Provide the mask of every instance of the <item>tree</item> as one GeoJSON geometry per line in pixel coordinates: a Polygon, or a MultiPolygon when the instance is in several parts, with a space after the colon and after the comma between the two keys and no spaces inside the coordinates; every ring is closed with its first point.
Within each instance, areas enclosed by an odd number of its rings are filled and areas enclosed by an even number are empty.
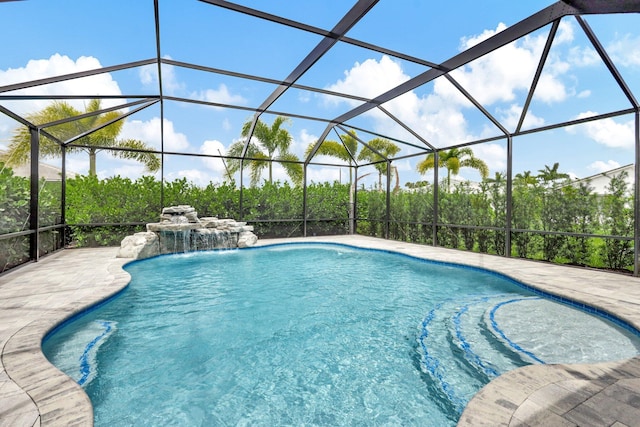
{"type": "MultiPolygon", "coordinates": [[[[111,154],[123,159],[131,159],[143,163],[149,172],[156,172],[160,167],[160,159],[157,154],[150,152],[154,148],[139,140],[131,139],[118,139],[125,120],[120,120],[82,137],[67,146],[67,153],[88,152],[90,161],[89,170],[89,176],[96,176],[96,156],[98,152],[111,148],[136,150],[132,151],[110,150],[111,154]]],[[[47,128],[47,131],[60,140],[66,141],[116,119],[121,115],[118,111],[93,115],[47,128]]],[[[30,158],[30,146],[31,136],[28,127],[22,126],[14,131],[7,151],[1,159],[9,166],[15,166],[27,163],[30,158]]],[[[41,125],[77,116],[83,114],[64,101],[54,102],[40,111],[26,116],[27,120],[36,125],[41,125]]],[[[39,151],[42,158],[48,158],[60,156],[61,151],[60,144],[41,134],[39,151]]],[[[87,106],[85,113],[95,113],[101,110],[101,100],[91,100],[87,106]]]]}
{"type": "MultiPolygon", "coordinates": [[[[273,183],[273,161],[279,161],[294,184],[298,185],[302,182],[303,174],[302,167],[297,156],[289,151],[292,141],[292,137],[288,131],[282,127],[288,119],[278,115],[270,127],[258,119],[245,156],[250,166],[250,180],[252,187],[257,185],[265,167],[268,167],[268,182],[273,183]]],[[[228,160],[230,175],[240,170],[242,153],[252,125],[252,120],[248,120],[243,126],[240,140],[232,144],[229,148],[227,156],[234,157],[228,160]]]]}
{"type": "MultiPolygon", "coordinates": [[[[355,230],[355,189],[358,180],[369,175],[369,173],[359,176],[354,183],[352,167],[355,159],[362,160],[362,151],[357,155],[359,144],[355,130],[351,130],[347,133],[339,136],[340,142],[329,140],[323,141],[316,152],[317,155],[325,155],[338,158],[349,163],[349,224],[349,228],[351,235],[355,230]]],[[[309,156],[315,146],[314,142],[307,147],[305,157],[309,156]]]]}
{"type": "MultiPolygon", "coordinates": [[[[337,158],[349,163],[349,182],[351,183],[353,179],[352,174],[352,165],[357,156],[358,146],[358,142],[356,138],[356,133],[354,130],[350,130],[349,132],[340,136],[340,142],[331,140],[327,140],[323,141],[316,152],[316,155],[324,155],[337,158]]],[[[308,157],[315,145],[315,143],[310,143],[305,153],[305,157],[308,157]]]]}
{"type": "Polygon", "coordinates": [[[544,195],[543,197],[544,188],[539,185],[537,177],[531,175],[531,171],[526,171],[522,174],[517,174],[513,183],[512,204],[512,239],[518,256],[522,258],[527,258],[532,256],[539,250],[538,246],[542,243],[542,236],[527,230],[542,230],[541,217],[544,195]]]}
{"type": "Polygon", "coordinates": [[[603,256],[608,267],[615,269],[623,269],[634,264],[634,255],[633,240],[629,239],[625,240],[619,237],[632,237],[634,220],[633,215],[633,210],[632,195],[629,190],[627,182],[628,173],[625,171],[612,177],[607,188],[607,193],[604,197],[603,202],[604,226],[605,232],[613,237],[605,239],[604,248],[602,248],[603,256]]]}
{"type": "Polygon", "coordinates": [[[496,229],[492,234],[493,238],[492,240],[493,248],[498,255],[505,255],[505,233],[503,229],[506,225],[506,212],[507,208],[506,191],[507,175],[503,172],[495,172],[494,178],[485,178],[481,186],[481,190],[489,195],[489,202],[493,212],[493,225],[496,229]]]}
{"type": "MultiPolygon", "coordinates": [[[[597,230],[596,225],[598,221],[599,202],[598,197],[588,181],[562,187],[561,190],[563,194],[566,213],[568,221],[569,232],[580,234],[590,234],[597,230]]],[[[588,265],[592,253],[593,239],[583,236],[568,236],[561,254],[573,264],[580,265],[588,265]]]]}
{"type": "Polygon", "coordinates": [[[559,163],[555,162],[551,168],[546,164],[544,169],[538,171],[540,175],[536,176],[541,179],[545,184],[552,184],[557,180],[569,178],[569,174],[559,172],[559,163]]]}
{"type": "Polygon", "coordinates": [[[515,181],[521,183],[525,185],[534,185],[538,183],[538,177],[532,175],[531,171],[524,171],[524,172],[516,174],[515,179],[515,181]]]}
{"type": "Polygon", "coordinates": [[[506,185],[506,174],[503,172],[495,172],[494,178],[489,178],[487,177],[483,180],[489,183],[496,184],[496,186],[501,186],[506,185]]]}
{"type": "MultiPolygon", "coordinates": [[[[438,167],[445,167],[447,170],[447,189],[450,190],[450,184],[451,174],[457,175],[462,167],[469,167],[478,170],[482,178],[486,179],[489,173],[489,169],[485,162],[475,157],[472,150],[467,147],[463,148],[453,148],[447,151],[443,151],[439,153],[438,163],[438,167]]],[[[419,173],[424,175],[427,171],[435,167],[435,153],[429,153],[426,158],[417,164],[417,169],[419,173]]]]}
{"type": "MultiPolygon", "coordinates": [[[[382,175],[387,173],[389,162],[385,161],[396,154],[400,151],[400,147],[388,140],[383,138],[374,138],[368,142],[366,146],[362,149],[358,156],[359,161],[379,162],[374,165],[379,174],[379,188],[382,189],[382,175]]],[[[398,189],[399,185],[397,178],[396,186],[398,189]]]]}

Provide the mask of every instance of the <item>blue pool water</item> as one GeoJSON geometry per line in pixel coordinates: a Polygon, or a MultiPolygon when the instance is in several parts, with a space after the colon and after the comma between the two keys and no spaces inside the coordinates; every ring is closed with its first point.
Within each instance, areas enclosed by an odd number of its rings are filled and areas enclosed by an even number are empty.
{"type": "Polygon", "coordinates": [[[204,252],[159,257],[127,265],[132,281],[120,296],[51,333],[42,344],[46,357],[83,386],[93,402],[96,426],[158,426],[395,425],[454,426],[467,401],[486,383],[503,372],[529,363],[588,362],[617,359],[638,354],[638,336],[609,322],[564,305],[543,299],[495,273],[424,261],[397,254],[328,244],[287,245],[241,250],[204,252]]]}

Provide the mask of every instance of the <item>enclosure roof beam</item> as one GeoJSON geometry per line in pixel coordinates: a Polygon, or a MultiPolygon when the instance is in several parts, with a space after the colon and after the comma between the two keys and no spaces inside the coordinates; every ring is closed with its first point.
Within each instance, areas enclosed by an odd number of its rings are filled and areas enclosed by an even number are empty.
{"type": "MultiPolygon", "coordinates": [[[[336,134],[341,144],[345,149],[352,163],[357,167],[358,165],[356,158],[354,156],[355,153],[351,153],[351,152],[346,145],[343,138],[342,137],[338,132],[334,126],[333,130],[336,134]]],[[[349,131],[348,134],[351,135],[351,131],[349,131]]]]}
{"type": "Polygon", "coordinates": [[[640,12],[640,0],[631,0],[627,2],[609,2],[602,0],[597,0],[593,6],[590,1],[577,2],[579,9],[563,1],[559,1],[513,25],[476,45],[443,62],[437,69],[431,69],[409,80],[382,94],[370,102],[357,107],[334,119],[338,123],[342,123],[423,85],[443,75],[448,71],[458,68],[526,35],[556,20],[569,15],[578,15],[582,13],[605,13],[640,12]]]}
{"type": "MultiPolygon", "coordinates": [[[[361,138],[356,135],[358,134],[351,134],[356,140],[368,149],[377,155],[381,157],[383,161],[389,161],[389,158],[381,153],[377,150],[373,148],[365,142],[361,138]]],[[[337,123],[337,127],[343,131],[343,132],[348,133],[348,130],[342,125],[337,123]]]]}
{"type": "Polygon", "coordinates": [[[351,129],[367,133],[372,135],[376,137],[382,138],[405,145],[411,146],[415,148],[425,149],[425,147],[418,146],[410,143],[406,141],[400,140],[400,139],[383,134],[356,126],[354,126],[349,123],[342,123],[342,125],[351,129]]]}
{"type": "Polygon", "coordinates": [[[156,103],[161,101],[157,99],[151,101],[146,104],[141,106],[136,109],[130,111],[104,123],[65,141],[64,141],[63,145],[68,145],[84,137],[108,126],[114,123],[124,119],[156,103]]]}
{"type": "Polygon", "coordinates": [[[46,95],[0,95],[0,101],[7,100],[19,101],[40,100],[69,100],[92,99],[144,99],[159,98],[158,94],[152,95],[146,95],[142,94],[132,95],[102,95],[98,94],[88,95],[70,95],[48,94],[46,95]]]}
{"type": "Polygon", "coordinates": [[[640,11],[640,0],[634,0],[613,1],[609,0],[563,0],[563,2],[572,7],[580,14],[601,14],[624,13],[636,13],[640,11]]]}
{"type": "Polygon", "coordinates": [[[361,19],[379,0],[359,0],[342,18],[334,27],[330,34],[324,37],[298,65],[268,97],[261,105],[253,118],[241,156],[245,156],[256,125],[260,115],[265,111],[281,96],[306,72],[326,53],[334,46],[336,42],[361,19]]]}
{"type": "Polygon", "coordinates": [[[524,123],[524,121],[540,78],[554,39],[559,27],[560,20],[555,20],[548,35],[533,79],[529,90],[517,125],[515,131],[516,133],[520,131],[524,123]]]}
{"type": "Polygon", "coordinates": [[[445,74],[444,77],[459,91],[486,117],[505,135],[508,135],[508,130],[474,98],[470,93],[449,74],[445,74]]]}
{"type": "MultiPolygon", "coordinates": [[[[159,59],[162,63],[179,67],[191,69],[239,78],[242,79],[252,80],[275,85],[281,85],[285,83],[280,80],[242,73],[216,68],[189,63],[174,60],[165,58],[159,59]]],[[[338,92],[306,85],[293,84],[289,87],[297,89],[318,93],[365,102],[370,101],[370,98],[338,92]]]]}
{"type": "Polygon", "coordinates": [[[310,161],[315,155],[320,146],[325,140],[331,130],[336,126],[336,122],[330,122],[324,130],[316,142],[316,143],[305,160],[304,163],[305,168],[310,162],[310,161]]]}
{"type": "MultiPolygon", "coordinates": [[[[38,126],[34,124],[1,105],[0,106],[0,112],[15,120],[25,126],[29,128],[37,128],[38,126]]],[[[47,132],[43,130],[40,130],[41,134],[49,138],[57,144],[62,145],[62,141],[56,137],[47,132]]]]}
{"type": "Polygon", "coordinates": [[[330,34],[324,37],[289,75],[283,82],[261,105],[260,110],[265,110],[271,105],[293,84],[321,58],[326,53],[334,46],[336,42],[360,20],[379,0],[359,0],[344,16],[334,27],[330,34]]]}
{"type": "Polygon", "coordinates": [[[43,85],[76,79],[96,75],[138,67],[142,66],[155,64],[158,61],[154,58],[152,59],[142,60],[114,66],[106,67],[52,77],[40,79],[4,86],[0,86],[0,93],[28,88],[43,85]]]}
{"type": "Polygon", "coordinates": [[[637,109],[639,106],[638,102],[635,97],[604,48],[590,27],[583,19],[576,15],[576,19],[602,60],[609,71],[633,107],[637,109]]]}
{"type": "MultiPolygon", "coordinates": [[[[166,100],[203,105],[213,107],[226,108],[252,112],[257,112],[256,107],[251,107],[207,101],[165,95],[162,99],[166,100]]],[[[287,117],[328,123],[332,123],[332,119],[291,113],[272,110],[266,110],[265,113],[287,117]]]]}
{"type": "MultiPolygon", "coordinates": [[[[404,129],[410,133],[429,148],[435,151],[435,147],[415,131],[410,127],[403,122],[390,112],[381,106],[376,107],[404,129]]],[[[424,149],[424,147],[420,147],[412,144],[406,143],[408,145],[412,146],[416,148],[424,149]]]]}
{"type": "MultiPolygon", "coordinates": [[[[43,124],[37,125],[40,129],[42,129],[55,126],[66,123],[75,121],[109,112],[120,110],[120,109],[135,106],[141,104],[146,104],[150,102],[147,98],[142,100],[134,101],[132,102],[95,111],[89,112],[66,118],[43,124]]],[[[159,100],[156,99],[151,102],[156,102],[159,100]]]]}
{"type": "MultiPolygon", "coordinates": [[[[214,5],[230,10],[283,25],[326,37],[333,37],[332,32],[324,29],[299,22],[258,10],[237,4],[224,0],[199,0],[202,2],[214,5]]],[[[436,63],[432,62],[397,51],[345,36],[339,39],[345,43],[391,56],[428,67],[435,68],[440,66],[436,63]]]]}

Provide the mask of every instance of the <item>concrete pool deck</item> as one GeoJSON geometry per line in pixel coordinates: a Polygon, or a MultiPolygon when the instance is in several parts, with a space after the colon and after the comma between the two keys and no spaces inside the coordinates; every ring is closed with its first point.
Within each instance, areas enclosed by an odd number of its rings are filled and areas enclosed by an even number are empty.
{"type": "MultiPolygon", "coordinates": [[[[127,285],[130,277],[121,267],[131,260],[116,258],[117,248],[64,250],[0,276],[0,427],[45,426],[93,426],[93,413],[90,401],[80,386],[50,364],[41,352],[41,341],[48,331],[70,316],[116,293],[127,285]]],[[[491,382],[475,395],[460,418],[458,426],[640,426],[640,356],[631,359],[590,365],[530,365],[504,374],[491,382]]],[[[568,298],[613,314],[640,330],[640,278],[589,270],[467,252],[361,236],[331,236],[324,237],[260,240],[257,245],[294,242],[331,242],[394,251],[417,257],[481,267],[496,271],[549,293],[568,298]]]]}

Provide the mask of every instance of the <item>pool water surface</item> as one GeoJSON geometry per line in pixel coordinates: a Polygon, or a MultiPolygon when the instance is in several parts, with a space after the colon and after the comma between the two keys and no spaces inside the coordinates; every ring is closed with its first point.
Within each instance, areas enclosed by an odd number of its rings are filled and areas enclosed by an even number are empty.
{"type": "Polygon", "coordinates": [[[468,400],[484,385],[503,372],[529,363],[592,362],[621,359],[638,354],[638,337],[634,333],[569,306],[543,299],[501,275],[477,269],[425,261],[394,253],[330,244],[286,244],[243,250],[202,252],[158,257],[128,264],[131,283],[119,297],[54,331],[42,343],[47,358],[83,386],[94,406],[95,426],[146,425],[215,426],[232,425],[395,425],[454,426],[468,400]]]}

